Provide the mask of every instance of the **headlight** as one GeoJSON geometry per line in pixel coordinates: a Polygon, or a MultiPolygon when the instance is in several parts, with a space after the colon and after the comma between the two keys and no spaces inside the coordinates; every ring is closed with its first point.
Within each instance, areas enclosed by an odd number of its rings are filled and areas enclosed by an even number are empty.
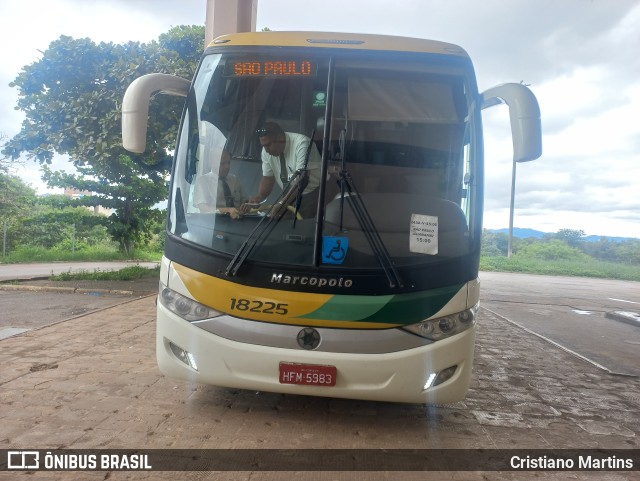
{"type": "Polygon", "coordinates": [[[436,341],[444,339],[460,333],[472,327],[475,323],[476,316],[479,305],[477,304],[472,308],[452,315],[424,321],[404,327],[402,328],[421,337],[436,341]]]}
{"type": "Polygon", "coordinates": [[[222,313],[208,307],[182,295],[160,283],[159,294],[159,302],[165,307],[175,314],[188,321],[192,322],[215,317],[222,315],[222,313]]]}

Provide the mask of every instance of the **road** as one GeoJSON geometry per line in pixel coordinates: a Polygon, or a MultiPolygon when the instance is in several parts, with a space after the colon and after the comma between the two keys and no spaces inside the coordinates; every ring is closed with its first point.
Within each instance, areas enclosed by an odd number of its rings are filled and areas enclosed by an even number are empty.
{"type": "Polygon", "coordinates": [[[640,327],[604,317],[608,311],[640,311],[640,283],[614,280],[532,275],[527,274],[482,272],[481,277],[481,306],[560,345],[565,348],[592,361],[613,372],[640,376],[640,327]]]}
{"type": "Polygon", "coordinates": [[[151,262],[119,261],[114,262],[58,262],[44,263],[22,264],[0,264],[0,281],[18,279],[28,279],[42,277],[47,277],[53,274],[59,274],[67,272],[75,272],[86,271],[93,272],[96,270],[116,270],[134,265],[139,265],[150,268],[157,266],[159,263],[151,262]]]}
{"type": "MultiPolygon", "coordinates": [[[[308,464],[294,472],[271,472],[251,463],[235,473],[207,468],[182,473],[157,471],[148,473],[68,472],[0,473],[0,479],[16,479],[69,481],[78,479],[141,480],[226,480],[374,481],[477,480],[640,480],[640,472],[444,472],[313,472],[323,464],[319,456],[328,448],[344,450],[350,457],[368,449],[490,449],[499,460],[509,460],[513,449],[537,449],[584,448],[640,450],[640,378],[615,375],[583,359],[605,351],[606,360],[618,363],[615,370],[626,370],[638,364],[638,356],[622,355],[625,341],[637,342],[638,329],[603,317],[607,309],[638,302],[638,283],[506,274],[482,273],[484,307],[479,314],[472,384],[465,400],[442,406],[381,403],[258,392],[201,385],[170,379],[160,374],[155,361],[155,305],[153,297],[144,297],[0,341],[0,448],[41,449],[222,449],[227,453],[268,453],[265,449],[293,449],[308,464]],[[570,344],[583,358],[559,348],[560,342],[570,344]]],[[[43,299],[33,292],[33,298],[21,300],[26,312],[43,299]]],[[[476,450],[460,456],[487,456],[476,450]]],[[[446,466],[453,471],[460,466],[455,460],[446,466]]]]}
{"type": "MultiPolygon", "coordinates": [[[[97,290],[87,289],[75,292],[69,287],[63,287],[58,291],[0,290],[0,339],[38,328],[80,315],[113,306],[131,299],[125,293],[109,292],[99,288],[104,286],[96,284],[97,290]]],[[[123,262],[66,262],[19,264],[0,264],[0,281],[23,280],[23,284],[30,284],[25,280],[46,278],[53,274],[87,271],[89,272],[118,270],[128,266],[137,265],[148,268],[153,268],[158,264],[154,262],[123,262]]],[[[10,285],[6,288],[22,287],[10,285]]]]}
{"type": "MultiPolygon", "coordinates": [[[[640,376],[640,327],[604,317],[607,312],[622,310],[640,311],[640,284],[636,282],[509,273],[481,272],[481,304],[483,308],[554,343],[610,372],[640,376]]],[[[0,338],[127,301],[127,296],[104,293],[67,293],[12,291],[0,291],[0,338]]],[[[50,272],[58,273],[72,271],[114,270],[133,264],[126,262],[114,262],[74,263],[57,263],[9,265],[0,265],[0,280],[47,276],[50,272]]],[[[140,263],[146,267],[154,267],[156,263],[140,263]]]]}

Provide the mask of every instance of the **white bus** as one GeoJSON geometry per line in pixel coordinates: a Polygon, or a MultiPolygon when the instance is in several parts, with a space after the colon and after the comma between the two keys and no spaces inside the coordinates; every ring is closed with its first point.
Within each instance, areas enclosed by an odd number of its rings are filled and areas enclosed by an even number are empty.
{"type": "Polygon", "coordinates": [[[161,74],[143,76],[132,83],[123,101],[123,145],[132,152],[144,152],[149,99],[158,92],[187,97],[175,151],[168,207],[167,233],[157,311],[157,361],[162,372],[171,377],[220,386],[305,395],[418,403],[451,403],[464,398],[470,382],[479,296],[478,272],[483,212],[483,156],[481,108],[503,102],[509,105],[516,162],[533,160],[541,154],[540,113],[534,94],[522,84],[506,84],[479,94],[471,60],[461,47],[436,41],[386,36],[308,32],[238,33],[217,38],[206,48],[193,81],[161,74]]]}

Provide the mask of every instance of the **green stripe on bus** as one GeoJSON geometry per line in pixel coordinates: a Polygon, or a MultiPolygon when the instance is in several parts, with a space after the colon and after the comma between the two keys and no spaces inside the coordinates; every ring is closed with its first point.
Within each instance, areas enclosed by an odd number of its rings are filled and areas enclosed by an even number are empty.
{"type": "Polygon", "coordinates": [[[335,295],[319,308],[296,318],[303,319],[315,319],[393,324],[402,325],[407,325],[422,321],[434,315],[452,299],[465,284],[458,285],[414,293],[382,296],[359,296],[335,295]]]}
{"type": "Polygon", "coordinates": [[[317,309],[304,315],[296,317],[302,319],[317,319],[347,321],[358,321],[373,315],[393,299],[394,295],[372,296],[352,295],[335,295],[317,309]]]}
{"type": "Polygon", "coordinates": [[[392,323],[404,325],[410,325],[421,321],[433,316],[439,311],[457,294],[464,284],[452,286],[415,293],[397,295],[381,309],[360,321],[375,323],[392,323]]]}

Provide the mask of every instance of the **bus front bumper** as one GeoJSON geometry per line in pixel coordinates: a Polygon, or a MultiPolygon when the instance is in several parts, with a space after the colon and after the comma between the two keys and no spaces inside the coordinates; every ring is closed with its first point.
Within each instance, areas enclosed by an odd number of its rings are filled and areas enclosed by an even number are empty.
{"type": "Polygon", "coordinates": [[[474,348],[475,326],[450,338],[412,349],[380,354],[364,354],[321,352],[270,347],[233,341],[205,331],[176,316],[158,303],[156,351],[158,364],[162,373],[172,378],[217,386],[262,391],[315,396],[396,402],[440,404],[456,402],[464,398],[470,383],[474,348]],[[335,386],[316,386],[280,383],[280,363],[296,363],[309,365],[336,366],[335,386]],[[436,375],[445,370],[454,371],[449,379],[437,385],[432,385],[436,375]]]}

